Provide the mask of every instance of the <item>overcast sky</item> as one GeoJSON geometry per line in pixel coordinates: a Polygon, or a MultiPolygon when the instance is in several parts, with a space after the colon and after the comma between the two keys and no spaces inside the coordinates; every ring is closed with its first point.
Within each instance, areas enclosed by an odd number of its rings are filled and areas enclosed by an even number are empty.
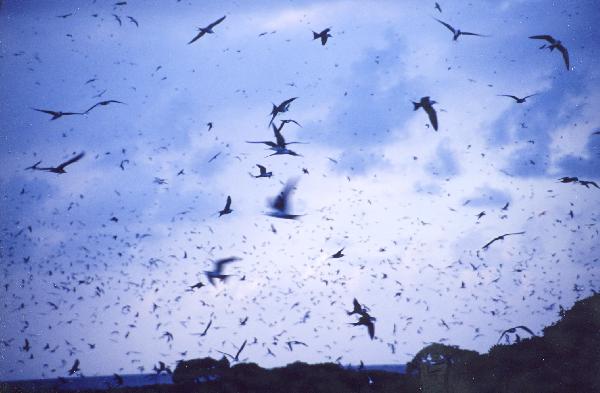
{"type": "Polygon", "coordinates": [[[566,308],[599,288],[598,220],[600,188],[557,181],[565,176],[600,182],[600,106],[598,4],[593,1],[440,1],[441,14],[431,1],[284,1],[280,2],[166,1],[48,1],[3,1],[0,10],[1,263],[0,380],[65,376],[76,358],[85,376],[148,371],[160,360],[174,367],[177,360],[234,353],[245,339],[249,341],[240,358],[269,367],[296,361],[380,364],[408,362],[425,344],[438,341],[484,352],[497,342],[501,330],[524,324],[537,333],[558,318],[559,304],[566,308]],[[282,129],[287,140],[306,142],[289,147],[303,156],[268,156],[267,146],[245,142],[275,140],[269,122],[272,105],[297,96],[281,119],[296,119],[282,129]],[[297,221],[267,217],[268,203],[293,178],[298,180],[290,212],[303,215],[297,221]],[[214,260],[232,256],[243,258],[225,267],[229,280],[211,287],[204,274],[214,260]],[[376,321],[373,341],[351,315],[353,297],[366,306],[376,321]],[[570,54],[568,71],[558,50],[539,49],[545,42],[527,38],[544,33],[560,39],[570,54]],[[435,100],[440,130],[434,131],[425,112],[411,104],[426,95],[435,100]],[[23,169],[41,161],[40,167],[56,166],[83,151],[85,156],[60,174],[23,169]],[[56,118],[31,108],[80,112],[103,100],[123,101],[95,108],[87,114],[56,118]],[[225,15],[226,19],[209,34],[188,45],[198,30],[225,15]],[[486,35],[453,37],[434,17],[463,30],[486,35]],[[482,251],[482,246],[498,235],[522,231],[526,234],[509,236],[482,251]],[[324,47],[312,34],[329,27],[331,36],[324,47]],[[274,173],[271,178],[255,178],[258,163],[274,173]],[[233,213],[217,217],[230,194],[233,213]],[[523,103],[499,95],[535,95],[523,103]],[[344,258],[327,258],[343,247],[344,258]],[[289,350],[286,341],[306,342],[289,350]],[[196,336],[212,321],[206,336],[196,336]],[[189,291],[198,281],[208,285],[189,291]],[[22,349],[27,338],[32,349],[22,349]]]}

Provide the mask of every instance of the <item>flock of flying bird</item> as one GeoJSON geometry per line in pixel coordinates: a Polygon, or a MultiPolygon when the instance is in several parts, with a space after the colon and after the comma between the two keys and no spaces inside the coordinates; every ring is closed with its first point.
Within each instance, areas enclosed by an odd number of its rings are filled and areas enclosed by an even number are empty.
{"type": "MultiPolygon", "coordinates": [[[[287,146],[294,144],[304,144],[298,141],[287,142],[283,135],[284,126],[291,124],[301,127],[300,123],[292,119],[281,119],[277,116],[288,112],[292,104],[299,97],[291,97],[277,105],[273,103],[267,128],[272,128],[274,140],[245,141],[247,144],[265,144],[272,153],[266,157],[278,155],[288,155],[294,157],[303,156],[287,146]],[[279,120],[278,126],[275,120],[279,120]]],[[[291,213],[290,194],[297,188],[298,178],[290,178],[281,191],[269,203],[271,210],[265,215],[276,218],[294,220],[299,218],[303,215],[291,213]]],[[[348,316],[356,315],[359,319],[349,325],[366,327],[368,336],[372,341],[375,337],[375,326],[376,318],[370,315],[370,309],[354,298],[352,311],[347,311],[348,316]]],[[[215,260],[213,270],[204,272],[207,281],[213,286],[226,282],[232,275],[224,273],[227,266],[243,259],[236,256],[215,260]]],[[[33,110],[50,115],[52,121],[67,116],[88,116],[93,109],[111,104],[126,104],[121,101],[111,99],[98,102],[81,112],[61,111],[33,108],[33,110]]],[[[85,157],[86,153],[82,152],[55,166],[41,167],[42,160],[24,169],[35,171],[43,171],[65,175],[67,167],[76,163],[85,157]]],[[[414,111],[421,109],[427,114],[430,126],[437,132],[439,128],[438,115],[433,106],[437,103],[428,96],[424,96],[417,102],[413,102],[414,111]]],[[[535,35],[528,38],[547,42],[540,49],[558,50],[562,55],[566,68],[570,71],[569,55],[567,49],[560,41],[549,35],[535,35]]],[[[226,15],[203,27],[199,27],[195,36],[187,44],[195,43],[206,35],[215,33],[214,29],[226,20],[226,15]]],[[[486,35],[461,30],[439,19],[433,18],[452,33],[454,42],[462,36],[490,37],[486,35]]],[[[534,332],[525,326],[521,325],[502,331],[498,344],[504,338],[508,341],[509,334],[516,334],[517,342],[521,338],[516,332],[518,328],[533,336],[534,332]]],[[[558,180],[563,183],[576,183],[587,187],[600,188],[595,182],[583,180],[576,177],[564,177],[558,180]]],[[[323,47],[332,39],[331,28],[327,28],[318,33],[313,31],[313,40],[319,39],[323,47]]],[[[495,242],[502,241],[508,236],[525,235],[524,231],[501,234],[488,242],[480,248],[485,251],[495,242]]],[[[236,362],[241,361],[240,355],[248,343],[253,345],[246,338],[238,349],[235,355],[222,351],[216,351],[236,362]]],[[[253,178],[271,178],[274,174],[263,165],[256,164],[259,171],[257,175],[250,173],[253,178]]],[[[217,212],[219,217],[234,213],[232,206],[232,198],[228,194],[224,208],[217,212]]],[[[522,97],[506,94],[499,95],[513,99],[518,104],[522,104],[538,93],[522,97]]],[[[165,372],[171,373],[171,369],[161,360],[153,369],[158,374],[165,372]]],[[[67,371],[68,375],[80,374],[80,362],[77,358],[71,368],[67,371]]],[[[301,341],[291,339],[285,342],[291,352],[295,345],[309,346],[301,341]]],[[[333,259],[339,259],[345,256],[344,247],[329,257],[333,259]]],[[[189,291],[199,290],[205,285],[201,281],[189,286],[189,291]]],[[[29,340],[25,337],[22,351],[28,352],[32,349],[29,340]]],[[[161,337],[169,342],[173,341],[173,334],[166,330],[161,337]]],[[[212,324],[212,317],[204,331],[195,335],[205,336],[212,324]]],[[[116,384],[123,384],[123,379],[115,373],[116,384]]],[[[129,20],[137,26],[139,21],[128,15],[129,20]]],[[[441,6],[435,2],[435,9],[442,13],[441,6]]],[[[248,317],[239,321],[241,326],[246,324],[248,317]]],[[[120,16],[113,14],[118,23],[122,24],[120,16]]],[[[213,125],[211,121],[207,124],[209,132],[213,125]]],[[[102,288],[97,287],[97,293],[102,294],[102,288]]],[[[124,163],[124,159],[120,167],[125,171],[124,163]]],[[[116,3],[123,7],[126,2],[116,3]]],[[[154,304],[154,310],[158,309],[158,305],[154,304]]],[[[8,345],[8,341],[3,341],[3,345],[8,345]]],[[[60,16],[66,18],[71,14],[60,16]]],[[[478,217],[485,215],[483,211],[478,217]]],[[[268,353],[274,355],[269,348],[268,353]]],[[[443,326],[449,326],[444,321],[443,326]]],[[[159,184],[165,183],[154,180],[159,184]]],[[[119,220],[114,218],[115,223],[119,220]]]]}

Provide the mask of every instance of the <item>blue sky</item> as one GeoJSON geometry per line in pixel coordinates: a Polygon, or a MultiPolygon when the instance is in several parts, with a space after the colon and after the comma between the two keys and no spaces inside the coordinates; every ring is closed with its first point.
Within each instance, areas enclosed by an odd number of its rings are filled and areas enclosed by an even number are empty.
{"type": "Polygon", "coordinates": [[[0,9],[1,142],[1,216],[2,304],[0,379],[64,376],[76,357],[85,375],[149,371],[160,359],[171,365],[183,358],[218,356],[249,340],[241,358],[270,367],[294,361],[356,363],[405,363],[426,343],[441,341],[485,352],[505,329],[522,323],[537,332],[557,319],[558,304],[567,307],[598,288],[597,222],[600,190],[556,181],[564,175],[600,181],[599,103],[597,6],[591,1],[524,1],[440,2],[442,14],[427,2],[286,1],[245,3],[131,0],[121,7],[109,1],[4,1],[0,9]],[[293,147],[303,157],[277,156],[246,140],[272,140],[268,124],[271,105],[298,96],[283,117],[297,120],[303,127],[287,124],[283,131],[287,140],[307,142],[293,147]],[[266,216],[267,204],[291,177],[300,179],[291,201],[301,220],[287,221],[266,216]],[[213,260],[234,255],[244,258],[226,268],[234,277],[225,284],[189,292],[185,288],[202,280],[213,260]],[[377,319],[374,341],[346,315],[355,296],[377,319]],[[542,43],[526,37],[546,33],[560,39],[569,50],[572,68],[567,72],[559,53],[538,49],[542,43]],[[37,162],[54,166],[83,150],[87,155],[61,175],[23,169],[37,162]],[[55,119],[30,108],[80,112],[107,98],[126,103],[99,107],[85,115],[55,119]],[[427,114],[411,105],[425,95],[437,101],[438,133],[428,126],[427,114]],[[458,40],[432,17],[489,37],[462,36],[458,40]],[[213,33],[187,46],[199,27],[225,16],[213,33]],[[482,252],[481,246],[500,234],[520,231],[526,235],[509,237],[482,252]],[[332,36],[324,47],[312,38],[312,32],[330,27],[332,36]],[[271,179],[252,179],[258,162],[274,172],[271,179]],[[521,105],[499,94],[527,95],[538,93],[521,105]],[[228,195],[232,196],[234,213],[218,218],[228,195]],[[304,341],[309,345],[288,351],[285,341],[304,341]],[[212,319],[213,324],[206,337],[193,336],[212,319]],[[344,246],[345,258],[326,258],[344,246]],[[32,344],[31,352],[20,351],[26,337],[32,344]],[[171,343],[160,337],[167,330],[175,336],[171,343]]]}

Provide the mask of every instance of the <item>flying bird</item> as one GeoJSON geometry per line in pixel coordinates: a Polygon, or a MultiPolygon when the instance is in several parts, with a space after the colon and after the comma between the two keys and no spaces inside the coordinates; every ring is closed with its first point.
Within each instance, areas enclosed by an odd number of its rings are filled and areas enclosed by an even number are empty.
{"type": "Polygon", "coordinates": [[[374,321],[376,320],[375,318],[370,316],[368,313],[365,312],[360,315],[360,317],[358,321],[354,323],[350,323],[351,325],[356,326],[363,325],[367,327],[368,333],[371,340],[374,338],[375,330],[374,321]]]}
{"type": "Polygon", "coordinates": [[[368,312],[368,308],[363,306],[358,302],[356,298],[354,298],[353,301],[353,310],[351,311],[347,311],[348,316],[349,315],[358,314],[362,314],[368,312]]]}
{"type": "Polygon", "coordinates": [[[289,214],[290,206],[289,200],[291,192],[296,188],[297,179],[290,179],[286,184],[283,189],[280,193],[270,204],[271,208],[274,209],[273,211],[266,213],[267,215],[278,218],[287,219],[295,219],[301,216],[299,215],[289,214]]]}
{"type": "Polygon", "coordinates": [[[431,101],[429,95],[421,98],[419,102],[412,102],[414,107],[414,111],[419,110],[417,109],[422,108],[427,114],[430,122],[435,131],[439,130],[438,129],[438,124],[437,115],[433,105],[437,103],[436,101],[431,101]]]}
{"type": "Polygon", "coordinates": [[[75,373],[80,371],[79,365],[80,363],[79,359],[76,359],[74,362],[74,363],[70,369],[69,371],[68,369],[68,374],[71,375],[75,374],[75,373]]]}
{"type": "Polygon", "coordinates": [[[346,255],[342,253],[344,249],[343,247],[342,249],[341,249],[334,254],[329,257],[336,259],[339,258],[341,258],[346,255]]]}
{"type": "Polygon", "coordinates": [[[313,31],[313,40],[320,38],[321,42],[323,46],[325,45],[328,39],[329,38],[333,36],[330,33],[329,35],[330,29],[331,28],[327,28],[325,29],[319,33],[315,33],[317,32],[313,31]]]}
{"type": "Polygon", "coordinates": [[[115,14],[112,14],[115,19],[116,19],[120,26],[122,26],[122,22],[119,16],[115,14]]]}
{"type": "Polygon", "coordinates": [[[508,97],[514,99],[518,104],[526,102],[526,99],[536,95],[539,93],[535,93],[530,95],[529,95],[522,98],[517,97],[513,95],[508,95],[502,94],[497,96],[499,96],[508,97]]]}
{"type": "Polygon", "coordinates": [[[272,176],[272,172],[267,172],[266,167],[263,166],[259,164],[257,164],[255,165],[259,168],[260,174],[258,175],[250,175],[253,176],[255,178],[259,178],[264,177],[269,178],[272,176]]]}
{"type": "Polygon", "coordinates": [[[232,356],[231,354],[217,350],[217,352],[221,352],[220,353],[229,357],[235,362],[239,361],[239,356],[243,350],[246,345],[247,341],[248,340],[245,340],[240,347],[237,352],[235,356],[232,356]]]}
{"type": "Polygon", "coordinates": [[[35,108],[31,108],[31,109],[52,115],[52,118],[49,120],[55,120],[63,116],[74,115],[82,115],[85,113],[79,112],[68,112],[56,111],[40,109],[35,108]]]}
{"type": "Polygon", "coordinates": [[[206,34],[212,34],[214,33],[213,28],[222,22],[226,17],[227,16],[224,16],[219,19],[205,27],[201,28],[200,26],[198,29],[198,33],[192,40],[188,42],[188,45],[191,44],[206,34]]]}
{"type": "Polygon", "coordinates": [[[214,262],[214,269],[211,271],[204,271],[209,281],[214,287],[215,285],[214,279],[218,279],[224,282],[229,276],[222,273],[225,265],[229,263],[241,260],[241,258],[235,257],[228,257],[230,258],[221,259],[214,262]]]}
{"type": "Polygon", "coordinates": [[[288,112],[290,104],[296,99],[299,97],[293,97],[291,98],[284,101],[278,105],[273,104],[272,102],[272,110],[270,114],[272,117],[269,123],[270,126],[273,122],[278,113],[288,112]]]}
{"type": "Polygon", "coordinates": [[[127,16],[127,17],[130,21],[136,25],[136,27],[139,27],[139,25],[138,21],[134,18],[130,16],[127,16]]]}
{"type": "Polygon", "coordinates": [[[587,189],[591,185],[597,188],[600,188],[596,182],[592,181],[581,180],[577,177],[563,177],[557,180],[561,181],[559,182],[566,183],[578,183],[586,187],[587,189]]]}
{"type": "Polygon", "coordinates": [[[67,173],[65,170],[66,167],[80,160],[86,153],[83,152],[65,162],[62,163],[56,167],[37,167],[41,162],[40,160],[32,166],[24,169],[26,169],[46,171],[58,174],[62,174],[67,173]]]}
{"type": "Polygon", "coordinates": [[[230,208],[231,204],[231,198],[229,195],[227,198],[225,207],[221,210],[219,212],[219,217],[221,217],[223,215],[232,213],[233,210],[230,208]]]}
{"type": "Polygon", "coordinates": [[[435,6],[434,8],[440,12],[441,14],[442,12],[442,11],[441,7],[438,2],[435,2],[435,6]]]}
{"type": "Polygon", "coordinates": [[[440,20],[436,18],[433,18],[437,21],[443,25],[450,30],[453,34],[453,40],[455,41],[462,35],[466,35],[477,36],[486,37],[486,35],[475,33],[461,31],[460,29],[456,29],[449,24],[440,20]]]}
{"type": "Polygon", "coordinates": [[[528,37],[531,39],[539,39],[547,41],[550,45],[544,44],[539,49],[549,48],[551,52],[555,49],[561,52],[567,70],[570,70],[570,66],[569,57],[568,51],[561,41],[556,39],[549,35],[536,35],[528,37]]]}
{"type": "Polygon", "coordinates": [[[482,247],[483,250],[487,250],[488,247],[493,243],[499,240],[505,240],[503,239],[507,236],[518,235],[526,234],[525,233],[523,230],[522,232],[512,233],[507,233],[496,237],[487,243],[482,247]]]}
{"type": "Polygon", "coordinates": [[[497,345],[501,341],[503,337],[509,333],[516,333],[517,328],[518,329],[521,329],[525,331],[534,337],[536,336],[535,333],[525,326],[521,325],[503,331],[497,343],[497,345]]]}

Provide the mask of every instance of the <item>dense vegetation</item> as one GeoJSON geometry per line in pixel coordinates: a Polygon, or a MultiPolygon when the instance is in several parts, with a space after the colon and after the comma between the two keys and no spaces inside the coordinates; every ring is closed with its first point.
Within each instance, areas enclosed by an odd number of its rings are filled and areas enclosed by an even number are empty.
{"type": "MultiPolygon", "coordinates": [[[[298,362],[280,368],[264,369],[253,363],[244,363],[231,366],[226,360],[198,359],[179,364],[174,373],[174,385],[158,385],[135,388],[112,388],[113,392],[159,392],[163,393],[178,392],[249,392],[281,392],[285,393],[328,392],[340,393],[345,392],[465,392],[491,393],[506,392],[600,392],[600,293],[577,302],[571,310],[562,313],[562,318],[555,324],[544,329],[543,336],[529,338],[510,345],[495,345],[486,355],[452,346],[433,344],[421,350],[407,366],[407,374],[398,374],[381,371],[347,369],[332,363],[310,365],[298,362]]],[[[20,392],[25,391],[17,386],[0,383],[0,392],[20,392]]]]}

